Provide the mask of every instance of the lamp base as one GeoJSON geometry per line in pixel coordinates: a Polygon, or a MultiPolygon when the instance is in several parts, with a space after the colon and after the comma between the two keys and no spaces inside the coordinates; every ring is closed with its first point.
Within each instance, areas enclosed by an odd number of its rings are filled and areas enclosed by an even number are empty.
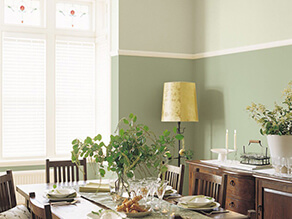
{"type": "Polygon", "coordinates": [[[224,148],[219,148],[221,149],[212,149],[210,150],[214,153],[217,153],[218,155],[218,161],[223,161],[227,160],[227,154],[237,151],[233,149],[228,149],[228,150],[224,148]]]}

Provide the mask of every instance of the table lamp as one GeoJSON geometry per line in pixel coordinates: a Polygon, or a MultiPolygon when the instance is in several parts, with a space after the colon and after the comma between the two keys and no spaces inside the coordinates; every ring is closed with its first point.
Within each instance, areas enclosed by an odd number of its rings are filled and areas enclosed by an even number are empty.
{"type": "MultiPolygon", "coordinates": [[[[184,130],[181,130],[181,122],[198,122],[197,98],[196,95],[196,87],[195,83],[189,82],[164,82],[163,96],[162,113],[161,122],[178,122],[177,134],[183,134],[184,130]]],[[[181,142],[179,139],[178,144],[178,166],[180,166],[180,160],[181,156],[180,154],[181,146],[181,142]]]]}

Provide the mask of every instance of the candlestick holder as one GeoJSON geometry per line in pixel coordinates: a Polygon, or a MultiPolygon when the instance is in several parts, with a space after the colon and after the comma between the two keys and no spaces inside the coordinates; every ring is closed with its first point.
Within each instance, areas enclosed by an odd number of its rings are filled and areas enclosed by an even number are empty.
{"type": "Polygon", "coordinates": [[[223,161],[227,160],[227,156],[229,153],[236,152],[236,150],[232,149],[221,148],[217,149],[212,149],[210,150],[214,153],[217,153],[218,155],[218,161],[223,161]]]}

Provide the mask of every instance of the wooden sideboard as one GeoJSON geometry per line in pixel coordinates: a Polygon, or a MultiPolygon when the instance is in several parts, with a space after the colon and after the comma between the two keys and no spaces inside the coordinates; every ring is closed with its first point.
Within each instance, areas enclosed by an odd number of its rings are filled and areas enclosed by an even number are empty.
{"type": "Polygon", "coordinates": [[[247,171],[233,168],[221,167],[217,165],[207,163],[199,161],[186,161],[189,165],[189,191],[190,195],[194,187],[194,181],[193,174],[198,168],[200,172],[219,175],[227,174],[227,181],[225,186],[226,198],[224,201],[225,208],[242,214],[247,214],[248,210],[255,209],[257,212],[257,218],[270,219],[292,219],[292,178],[286,178],[276,177],[272,175],[261,173],[254,171],[247,171]]]}

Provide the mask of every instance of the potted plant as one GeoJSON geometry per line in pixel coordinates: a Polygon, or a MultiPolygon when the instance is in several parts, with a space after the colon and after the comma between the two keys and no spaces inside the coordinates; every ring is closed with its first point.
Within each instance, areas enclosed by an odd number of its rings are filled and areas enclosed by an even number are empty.
{"type": "MultiPolygon", "coordinates": [[[[185,137],[180,134],[171,135],[171,131],[165,130],[160,136],[156,136],[145,124],[136,124],[137,116],[130,114],[128,118],[122,118],[118,124],[119,134],[115,135],[111,135],[109,144],[105,144],[102,140],[102,136],[99,134],[92,138],[88,137],[83,141],[77,139],[73,140],[72,161],[78,164],[79,158],[90,158],[97,164],[99,173],[101,177],[104,177],[106,171],[111,171],[116,172],[118,179],[116,186],[116,189],[123,188],[127,190],[127,180],[133,177],[136,169],[143,173],[144,176],[151,171],[152,173],[156,171],[157,174],[164,174],[167,170],[166,164],[172,156],[169,150],[170,147],[174,147],[176,139],[181,140],[185,137]]],[[[189,160],[191,156],[191,151],[186,151],[186,156],[189,160]]]]}
{"type": "Polygon", "coordinates": [[[266,107],[262,104],[257,104],[253,103],[245,109],[250,112],[251,117],[261,126],[260,133],[267,136],[268,145],[270,150],[271,157],[292,157],[292,81],[290,81],[287,88],[283,92],[284,102],[283,100],[282,105],[278,105],[275,101],[275,106],[273,110],[266,109],[266,107]]]}

